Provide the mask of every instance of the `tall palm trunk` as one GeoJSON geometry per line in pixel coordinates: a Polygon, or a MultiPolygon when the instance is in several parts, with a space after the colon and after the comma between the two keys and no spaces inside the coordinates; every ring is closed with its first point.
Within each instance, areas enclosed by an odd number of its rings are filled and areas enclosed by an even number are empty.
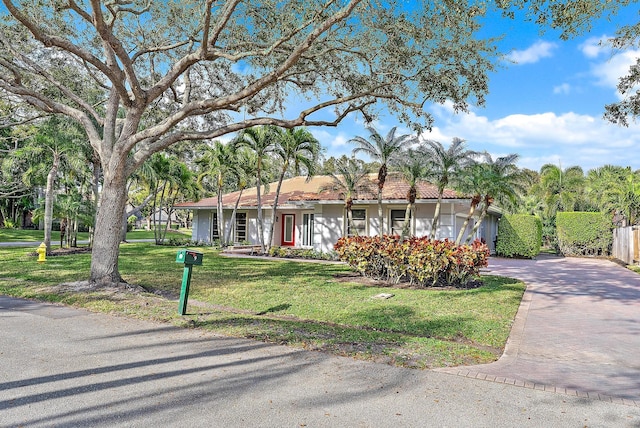
{"type": "MultiPolygon", "coordinates": [[[[345,203],[345,207],[347,212],[347,221],[348,227],[347,229],[351,229],[352,233],[354,236],[358,236],[358,234],[357,230],[354,226],[353,221],[352,207],[353,203],[352,198],[348,198],[345,203]]],[[[348,230],[347,230],[345,234],[345,236],[349,236],[348,230]]]]}
{"type": "Polygon", "coordinates": [[[431,227],[430,235],[430,239],[435,239],[440,216],[442,197],[442,193],[440,193],[437,202],[435,209],[434,216],[431,227]]]}
{"type": "Polygon", "coordinates": [[[258,160],[257,173],[257,181],[256,185],[257,193],[257,220],[258,238],[261,249],[263,253],[265,252],[264,231],[263,216],[261,198],[261,189],[262,185],[261,174],[261,162],[262,161],[258,160]]]}
{"type": "Polygon", "coordinates": [[[95,155],[92,159],[93,171],[92,170],[91,186],[94,205],[93,223],[90,228],[89,233],[89,246],[93,248],[93,243],[95,227],[97,219],[100,197],[99,185],[99,181],[101,173],[101,165],[99,161],[95,155]]]}
{"type": "Polygon", "coordinates": [[[225,236],[225,242],[229,243],[231,240],[231,233],[233,225],[235,221],[236,215],[240,200],[241,199],[244,188],[245,187],[241,187],[239,191],[239,194],[237,199],[236,200],[234,208],[232,212],[231,217],[226,227],[225,236]]]}
{"type": "Polygon", "coordinates": [[[277,214],[277,207],[281,190],[282,183],[287,169],[288,169],[288,164],[286,161],[281,172],[277,186],[272,210],[271,223],[269,228],[268,239],[266,249],[269,250],[273,243],[273,239],[274,235],[276,218],[277,214]]]}
{"type": "Polygon", "coordinates": [[[59,154],[54,152],[52,166],[47,176],[45,199],[44,228],[44,241],[47,254],[51,254],[51,237],[53,217],[54,194],[53,189],[59,166],[60,159],[59,154]]]}
{"type": "Polygon", "coordinates": [[[473,196],[470,206],[470,210],[460,230],[455,242],[456,245],[460,245],[465,232],[471,219],[475,213],[477,206],[481,200],[481,195],[477,194],[473,196]]]}
{"type": "Polygon", "coordinates": [[[226,242],[223,238],[224,228],[224,216],[222,199],[223,193],[223,177],[222,172],[218,172],[217,185],[217,227],[218,237],[221,246],[226,246],[226,242]]]}
{"type": "Polygon", "coordinates": [[[467,238],[466,241],[467,244],[471,243],[474,237],[488,212],[489,207],[493,201],[493,198],[488,195],[485,195],[484,201],[481,213],[479,218],[477,222],[474,226],[467,238]]]}
{"type": "Polygon", "coordinates": [[[377,196],[378,200],[378,207],[379,229],[379,235],[383,236],[385,232],[384,227],[384,223],[382,201],[382,195],[384,186],[386,181],[387,171],[387,166],[383,163],[380,168],[378,174],[378,192],[377,196]]]}
{"type": "Polygon", "coordinates": [[[417,193],[416,187],[412,185],[409,190],[407,194],[407,198],[408,202],[406,207],[403,227],[401,235],[401,241],[403,241],[408,235],[410,231],[411,222],[415,215],[411,215],[412,213],[417,193]]]}

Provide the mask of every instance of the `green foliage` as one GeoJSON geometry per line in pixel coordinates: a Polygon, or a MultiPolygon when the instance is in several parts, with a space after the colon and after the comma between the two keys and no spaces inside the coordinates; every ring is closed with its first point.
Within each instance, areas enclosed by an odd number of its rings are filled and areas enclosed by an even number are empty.
{"type": "Polygon", "coordinates": [[[270,257],[287,258],[301,259],[318,260],[336,260],[335,256],[331,253],[326,253],[309,248],[298,248],[276,247],[274,246],[269,248],[268,254],[270,257]]]}
{"type": "Polygon", "coordinates": [[[3,226],[3,228],[8,229],[14,229],[17,227],[15,222],[12,220],[8,219],[4,219],[3,226]]]}
{"type": "Polygon", "coordinates": [[[561,253],[567,256],[583,256],[588,255],[592,256],[609,255],[613,237],[611,232],[613,226],[611,221],[607,216],[602,213],[588,212],[562,212],[556,214],[556,223],[558,242],[561,253]]]}
{"type": "Polygon", "coordinates": [[[365,276],[397,283],[403,280],[422,287],[435,286],[448,286],[465,287],[473,277],[478,277],[480,268],[486,267],[489,255],[488,247],[477,240],[471,245],[458,246],[448,240],[441,241],[425,238],[412,238],[401,242],[399,237],[386,235],[382,237],[348,237],[339,239],[334,248],[340,260],[347,262],[352,268],[365,276]]]}
{"type": "Polygon", "coordinates": [[[538,255],[540,251],[542,240],[542,222],[540,218],[535,216],[522,214],[516,214],[512,215],[506,215],[501,218],[498,227],[498,233],[496,247],[496,251],[499,255],[509,257],[517,257],[532,258],[538,255]]]}

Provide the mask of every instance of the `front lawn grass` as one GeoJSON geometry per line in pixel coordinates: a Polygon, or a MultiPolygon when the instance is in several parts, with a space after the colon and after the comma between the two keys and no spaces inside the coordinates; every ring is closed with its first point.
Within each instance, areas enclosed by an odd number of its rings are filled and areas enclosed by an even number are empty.
{"type": "MultiPolygon", "coordinates": [[[[44,230],[22,229],[10,229],[0,228],[0,242],[34,242],[39,243],[44,240],[44,230]]],[[[127,232],[127,240],[144,239],[154,239],[154,231],[140,229],[127,232]]],[[[184,237],[191,237],[191,231],[186,229],[176,230],[172,229],[167,231],[166,239],[177,236],[184,237]]],[[[60,231],[52,231],[52,243],[55,249],[59,245],[60,241],[60,231]]],[[[88,240],[89,236],[88,232],[78,232],[77,240],[81,241],[88,240]]]]}
{"type": "Polygon", "coordinates": [[[87,279],[90,254],[49,257],[46,263],[39,265],[26,249],[0,249],[0,293],[63,303],[98,311],[174,323],[181,326],[202,328],[226,335],[249,338],[412,367],[436,367],[491,362],[500,356],[524,290],[524,284],[513,279],[490,276],[483,277],[484,287],[467,290],[432,290],[397,288],[346,281],[342,277],[350,271],[342,264],[321,264],[265,259],[227,258],[208,248],[197,249],[204,253],[203,266],[194,266],[189,298],[188,315],[180,317],[177,313],[177,301],[180,291],[183,266],[175,262],[176,248],[134,243],[121,245],[120,271],[127,282],[145,287],[150,293],[115,293],[111,290],[83,291],[61,291],[56,284],[87,279]],[[392,293],[394,297],[384,300],[371,298],[380,293],[392,293]]]}

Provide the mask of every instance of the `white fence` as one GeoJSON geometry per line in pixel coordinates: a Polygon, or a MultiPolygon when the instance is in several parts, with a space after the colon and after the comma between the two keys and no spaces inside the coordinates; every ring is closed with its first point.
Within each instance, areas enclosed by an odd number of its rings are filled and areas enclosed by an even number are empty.
{"type": "Polygon", "coordinates": [[[613,234],[612,256],[628,264],[636,264],[640,262],[640,226],[628,226],[614,229],[613,234]]]}

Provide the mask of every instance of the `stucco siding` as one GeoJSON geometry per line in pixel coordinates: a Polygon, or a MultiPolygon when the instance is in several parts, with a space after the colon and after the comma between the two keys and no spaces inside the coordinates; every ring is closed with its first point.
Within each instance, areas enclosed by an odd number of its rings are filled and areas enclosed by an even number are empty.
{"type": "Polygon", "coordinates": [[[200,241],[209,243],[210,241],[211,218],[212,210],[194,210],[194,217],[192,235],[192,240],[196,241],[200,241]]]}
{"type": "Polygon", "coordinates": [[[333,246],[338,239],[343,236],[343,218],[344,206],[340,204],[339,204],[321,206],[321,215],[316,215],[315,222],[315,227],[316,235],[314,238],[319,244],[317,250],[324,252],[328,252],[333,251],[333,246]]]}

